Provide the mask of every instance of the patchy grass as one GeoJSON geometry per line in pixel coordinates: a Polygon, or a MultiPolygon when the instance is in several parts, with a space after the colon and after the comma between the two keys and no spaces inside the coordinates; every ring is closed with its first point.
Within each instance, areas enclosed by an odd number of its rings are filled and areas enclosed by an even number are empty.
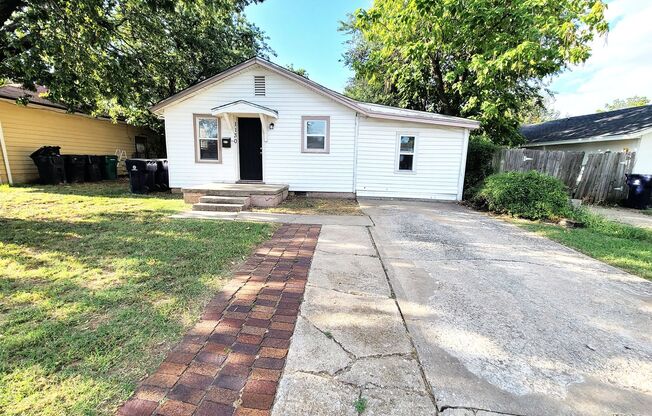
{"type": "Polygon", "coordinates": [[[576,217],[585,223],[586,228],[567,228],[557,225],[516,220],[513,221],[522,227],[573,248],[587,255],[652,281],[652,231],[608,220],[601,216],[582,211],[576,217]]]}
{"type": "Polygon", "coordinates": [[[640,211],[644,214],[648,215],[652,215],[652,208],[650,208],[640,211]]]}
{"type": "Polygon", "coordinates": [[[363,215],[357,202],[355,199],[331,198],[291,197],[289,197],[279,205],[275,207],[263,208],[254,206],[253,210],[258,211],[280,213],[311,215],[363,215]]]}
{"type": "Polygon", "coordinates": [[[0,187],[0,367],[0,415],[109,415],[131,395],[138,381],[158,365],[169,348],[179,341],[186,329],[194,323],[204,305],[220,287],[227,272],[273,231],[271,225],[233,222],[173,220],[167,216],[187,209],[177,195],[163,194],[141,196],[129,194],[125,182],[63,186],[0,187]]]}
{"type": "Polygon", "coordinates": [[[367,399],[362,397],[359,397],[354,403],[354,407],[357,413],[360,415],[366,410],[367,406],[367,399]]]}

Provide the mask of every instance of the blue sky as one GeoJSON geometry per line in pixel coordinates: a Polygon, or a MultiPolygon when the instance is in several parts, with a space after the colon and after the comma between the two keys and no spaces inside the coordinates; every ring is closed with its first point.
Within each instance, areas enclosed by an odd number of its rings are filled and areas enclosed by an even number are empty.
{"type": "Polygon", "coordinates": [[[327,87],[341,92],[352,74],[343,64],[342,55],[346,49],[344,43],[347,39],[347,35],[338,31],[340,21],[345,20],[347,15],[359,8],[368,8],[371,4],[371,0],[266,0],[262,3],[251,5],[246,10],[247,17],[264,31],[269,38],[268,42],[277,55],[271,59],[276,63],[284,66],[289,64],[306,69],[311,79],[327,87]]]}
{"type": "MultiPolygon", "coordinates": [[[[591,113],[613,99],[637,95],[645,95],[652,99],[652,11],[652,0],[614,0],[609,2],[607,14],[611,27],[608,37],[594,40],[593,55],[585,64],[577,66],[550,80],[550,88],[556,93],[553,105],[563,115],[575,115],[591,113]]],[[[339,22],[346,19],[346,15],[361,7],[368,8],[373,0],[266,0],[262,3],[249,6],[246,11],[247,16],[269,36],[269,43],[278,55],[271,60],[282,65],[292,64],[306,69],[311,79],[334,90],[342,91],[352,73],[343,65],[342,56],[345,50],[346,34],[338,32],[339,22]]]]}

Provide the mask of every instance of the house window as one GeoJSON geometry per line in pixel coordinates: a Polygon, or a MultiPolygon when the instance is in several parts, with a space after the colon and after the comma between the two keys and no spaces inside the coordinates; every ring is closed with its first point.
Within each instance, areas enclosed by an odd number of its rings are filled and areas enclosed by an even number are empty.
{"type": "Polygon", "coordinates": [[[257,96],[265,96],[266,94],[266,87],[265,76],[254,76],[254,95],[257,96]]]}
{"type": "Polygon", "coordinates": [[[219,122],[218,118],[210,115],[194,115],[194,122],[196,157],[196,161],[201,162],[220,162],[219,122]]]}
{"type": "Polygon", "coordinates": [[[329,141],[330,117],[324,116],[304,116],[302,119],[302,152],[307,153],[329,153],[330,145],[329,141]]]}
{"type": "Polygon", "coordinates": [[[398,147],[397,170],[401,172],[413,172],[414,170],[415,147],[416,139],[416,135],[408,135],[400,134],[398,138],[398,147]]]}

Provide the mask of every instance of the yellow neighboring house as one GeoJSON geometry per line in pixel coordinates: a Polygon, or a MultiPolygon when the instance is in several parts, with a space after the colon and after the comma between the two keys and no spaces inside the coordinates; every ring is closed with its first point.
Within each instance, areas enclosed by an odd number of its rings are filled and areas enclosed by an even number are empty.
{"type": "Polygon", "coordinates": [[[10,84],[0,87],[0,183],[23,183],[36,181],[38,177],[37,169],[30,157],[31,153],[43,146],[61,146],[61,154],[104,155],[119,155],[121,162],[118,166],[118,174],[125,174],[124,158],[135,156],[137,141],[140,149],[153,134],[151,130],[132,126],[122,121],[115,123],[109,119],[92,117],[81,113],[67,113],[65,107],[47,100],[40,95],[46,90],[42,88],[36,93],[24,90],[19,86],[10,84]],[[18,104],[16,100],[21,97],[28,97],[27,106],[18,104]]]}

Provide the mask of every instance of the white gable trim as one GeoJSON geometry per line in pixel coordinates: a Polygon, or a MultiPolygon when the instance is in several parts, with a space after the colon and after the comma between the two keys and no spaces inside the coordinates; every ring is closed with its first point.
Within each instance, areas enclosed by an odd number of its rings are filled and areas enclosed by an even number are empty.
{"type": "Polygon", "coordinates": [[[375,111],[373,107],[349,98],[271,62],[255,56],[249,60],[228,69],[222,72],[161,101],[150,108],[151,112],[162,118],[164,108],[190,98],[205,88],[220,82],[241,71],[257,65],[286,78],[292,80],[317,93],[333,100],[367,117],[429,124],[442,125],[472,129],[478,128],[480,124],[478,121],[457,117],[446,116],[438,114],[395,108],[397,110],[401,110],[404,114],[389,114],[385,111],[375,111]]]}

